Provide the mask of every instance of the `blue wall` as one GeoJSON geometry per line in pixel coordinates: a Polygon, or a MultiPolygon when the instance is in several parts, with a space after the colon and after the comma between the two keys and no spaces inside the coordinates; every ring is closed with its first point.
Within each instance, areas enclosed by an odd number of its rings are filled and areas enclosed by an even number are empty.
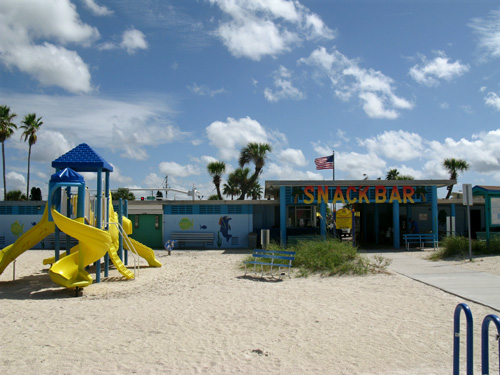
{"type": "Polygon", "coordinates": [[[248,247],[248,234],[253,231],[253,212],[251,205],[198,205],[168,205],[164,206],[164,239],[168,241],[171,233],[187,232],[200,233],[210,232],[214,234],[215,239],[213,245],[207,245],[208,248],[244,248],[248,247]]]}

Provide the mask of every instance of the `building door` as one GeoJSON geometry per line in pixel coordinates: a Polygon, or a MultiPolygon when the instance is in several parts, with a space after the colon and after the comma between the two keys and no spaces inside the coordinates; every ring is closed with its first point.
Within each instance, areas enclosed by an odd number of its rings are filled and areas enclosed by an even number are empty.
{"type": "Polygon", "coordinates": [[[149,247],[154,248],[163,248],[162,233],[162,215],[146,214],[142,214],[138,215],[134,214],[130,214],[129,218],[132,222],[133,232],[131,236],[134,239],[149,247]]]}

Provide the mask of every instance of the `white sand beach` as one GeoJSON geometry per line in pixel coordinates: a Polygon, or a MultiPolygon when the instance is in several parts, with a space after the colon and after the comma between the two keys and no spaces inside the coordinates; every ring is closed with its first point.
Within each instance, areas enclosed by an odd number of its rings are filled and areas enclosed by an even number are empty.
{"type": "MultiPolygon", "coordinates": [[[[475,372],[480,374],[480,327],[483,317],[496,311],[470,302],[397,274],[381,274],[359,277],[320,277],[275,279],[246,277],[239,267],[245,254],[230,251],[174,251],[170,257],[163,250],[156,253],[164,267],[150,269],[143,260],[137,280],[123,280],[115,269],[110,272],[111,277],[85,288],[81,297],[52,283],[42,262],[43,258],[53,255],[53,251],[28,251],[18,258],[16,265],[16,280],[12,281],[13,271],[11,264],[0,277],[0,374],[334,374],[448,374],[452,373],[453,314],[457,303],[466,302],[474,314],[475,372]]],[[[498,274],[500,257],[487,257],[465,265],[498,274]]],[[[492,373],[498,373],[498,347],[492,335],[490,360],[492,373]]],[[[460,351],[464,359],[465,349],[464,343],[460,351]]],[[[460,367],[465,371],[465,359],[460,367]]],[[[466,325],[462,317],[463,333],[466,325]]]]}

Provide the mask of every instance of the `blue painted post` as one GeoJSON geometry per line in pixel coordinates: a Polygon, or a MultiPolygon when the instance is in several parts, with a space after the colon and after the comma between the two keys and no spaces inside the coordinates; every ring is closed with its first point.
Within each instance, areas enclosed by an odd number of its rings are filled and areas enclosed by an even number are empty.
{"type": "Polygon", "coordinates": [[[287,216],[286,193],[286,187],[281,185],[280,190],[280,238],[281,246],[286,246],[287,242],[287,216]]]}
{"type": "Polygon", "coordinates": [[[437,186],[433,186],[431,187],[432,191],[431,211],[432,217],[432,227],[433,233],[437,238],[438,234],[438,213],[437,192],[437,186]]]}
{"type": "MultiPolygon", "coordinates": [[[[118,218],[120,226],[122,226],[123,220],[123,205],[122,198],[119,199],[118,212],[118,218]]],[[[118,255],[120,259],[123,263],[123,236],[120,231],[119,236],[119,244],[118,255]]]]}
{"type": "Polygon", "coordinates": [[[451,213],[451,221],[450,225],[453,227],[450,227],[450,231],[451,231],[453,238],[456,234],[456,208],[455,203],[452,203],[450,207],[451,213]]]}
{"type": "Polygon", "coordinates": [[[320,222],[320,235],[324,238],[322,239],[326,239],[326,203],[323,201],[322,200],[320,207],[320,216],[321,214],[320,222]]]}
{"type": "Polygon", "coordinates": [[[410,228],[410,224],[409,220],[411,219],[413,214],[412,213],[412,208],[411,204],[408,204],[407,207],[407,217],[406,224],[407,232],[409,232],[410,228]]]}
{"type": "MultiPolygon", "coordinates": [[[[128,218],[128,200],[125,200],[124,215],[124,216],[128,218]]],[[[128,251],[125,251],[124,254],[124,264],[127,265],[128,265],[128,251]]]]}
{"type": "MultiPolygon", "coordinates": [[[[105,223],[109,223],[109,211],[110,213],[109,207],[110,205],[109,200],[110,196],[109,171],[105,171],[105,199],[106,211],[105,223]]],[[[109,255],[107,251],[104,257],[104,276],[107,277],[109,276],[109,255]]],[[[109,224],[107,224],[106,225],[105,229],[109,231],[109,224]]]]}
{"type": "MultiPolygon", "coordinates": [[[[71,217],[72,206],[71,205],[71,187],[69,186],[67,187],[66,188],[66,207],[67,217],[71,217]]],[[[70,236],[68,235],[66,235],[66,255],[69,255],[70,253],[70,236]]]]}
{"type": "MultiPolygon", "coordinates": [[[[490,314],[485,317],[482,324],[482,330],[481,335],[482,343],[481,347],[482,353],[481,357],[482,359],[482,375],[489,375],[489,339],[488,334],[489,328],[489,324],[491,321],[496,325],[497,329],[497,336],[500,335],[500,319],[495,315],[490,314]]],[[[500,365],[500,345],[499,347],[499,367],[500,365]]]]}
{"type": "Polygon", "coordinates": [[[457,305],[455,310],[454,317],[454,330],[453,353],[453,375],[459,375],[460,351],[460,313],[463,309],[466,319],[466,365],[467,375],[473,375],[473,320],[471,311],[468,305],[463,303],[457,305]]]}
{"type": "Polygon", "coordinates": [[[393,246],[396,250],[400,248],[400,233],[399,212],[399,201],[395,200],[393,202],[393,246]]]}
{"type": "MultiPolygon", "coordinates": [[[[102,170],[100,167],[97,173],[97,180],[96,211],[96,222],[96,226],[98,229],[102,229],[102,170]]],[[[96,283],[100,283],[101,264],[100,259],[95,262],[96,272],[96,283]]]]}
{"type": "Polygon", "coordinates": [[[379,234],[380,230],[379,213],[379,208],[378,204],[375,203],[374,208],[374,228],[375,234],[374,232],[375,238],[375,243],[378,245],[380,242],[379,234]]]}

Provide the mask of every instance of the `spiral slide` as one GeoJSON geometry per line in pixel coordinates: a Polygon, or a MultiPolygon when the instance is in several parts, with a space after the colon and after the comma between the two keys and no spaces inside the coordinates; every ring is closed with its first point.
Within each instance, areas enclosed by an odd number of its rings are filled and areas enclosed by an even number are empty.
{"type": "Polygon", "coordinates": [[[54,209],[52,209],[52,216],[57,227],[67,234],[79,240],[79,250],[61,259],[52,266],[49,271],[49,275],[54,282],[64,287],[70,288],[75,287],[82,288],[92,284],[93,280],[87,271],[85,271],[85,267],[97,261],[105,255],[112,243],[111,236],[109,232],[81,223],[85,219],[81,218],[73,220],[59,213],[54,209]]]}
{"type": "Polygon", "coordinates": [[[0,250],[0,275],[4,271],[7,266],[19,256],[27,250],[35,246],[36,244],[55,231],[55,227],[54,222],[48,221],[48,205],[46,205],[43,215],[39,223],[25,233],[12,244],[0,250]]]}

